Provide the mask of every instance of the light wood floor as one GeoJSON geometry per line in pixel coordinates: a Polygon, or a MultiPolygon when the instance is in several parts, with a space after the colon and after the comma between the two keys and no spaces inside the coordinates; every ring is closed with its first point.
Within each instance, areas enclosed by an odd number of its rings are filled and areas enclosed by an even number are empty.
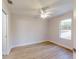
{"type": "Polygon", "coordinates": [[[28,46],[19,47],[12,49],[11,53],[9,53],[11,54],[2,58],[4,59],[73,59],[73,52],[64,48],[58,46],[54,44],[44,43],[39,43],[41,44],[37,44],[28,46]]]}

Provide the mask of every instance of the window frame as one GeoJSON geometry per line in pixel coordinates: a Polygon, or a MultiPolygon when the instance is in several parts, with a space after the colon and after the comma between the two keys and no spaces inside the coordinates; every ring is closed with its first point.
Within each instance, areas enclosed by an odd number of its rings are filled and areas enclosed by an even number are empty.
{"type": "Polygon", "coordinates": [[[72,18],[71,17],[69,18],[65,18],[65,19],[60,21],[59,24],[59,38],[65,40],[72,40],[72,18]],[[61,22],[68,20],[68,19],[71,20],[71,24],[69,25],[71,25],[70,34],[70,39],[64,37],[63,39],[61,36],[62,33],[60,32],[62,31],[61,26],[61,22]]]}

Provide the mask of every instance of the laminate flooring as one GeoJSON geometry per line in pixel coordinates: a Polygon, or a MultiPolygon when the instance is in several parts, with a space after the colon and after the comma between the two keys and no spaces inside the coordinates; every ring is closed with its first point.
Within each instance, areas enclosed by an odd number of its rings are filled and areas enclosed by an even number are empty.
{"type": "Polygon", "coordinates": [[[73,52],[69,50],[54,44],[48,43],[40,43],[38,44],[31,45],[27,46],[24,46],[13,48],[8,56],[3,56],[3,59],[73,59],[73,52]]]}

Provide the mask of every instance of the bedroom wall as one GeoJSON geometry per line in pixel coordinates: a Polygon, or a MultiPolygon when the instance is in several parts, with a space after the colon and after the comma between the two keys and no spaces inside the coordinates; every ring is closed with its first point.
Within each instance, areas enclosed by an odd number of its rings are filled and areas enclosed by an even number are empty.
{"type": "Polygon", "coordinates": [[[74,20],[72,16],[72,12],[69,12],[63,15],[52,18],[49,20],[49,41],[54,42],[65,47],[72,49],[73,47],[73,42],[75,39],[75,35],[74,37],[75,32],[74,27],[75,29],[75,25],[74,20]],[[71,17],[72,19],[72,36],[71,40],[68,40],[59,38],[59,24],[61,20],[66,20],[64,19],[68,18],[71,17]]]}
{"type": "Polygon", "coordinates": [[[47,20],[43,20],[38,18],[35,18],[24,16],[13,15],[12,18],[12,23],[11,21],[12,27],[11,26],[12,30],[12,49],[14,47],[26,45],[37,43],[41,42],[46,41],[46,36],[47,32],[46,34],[47,30],[47,20]]]}

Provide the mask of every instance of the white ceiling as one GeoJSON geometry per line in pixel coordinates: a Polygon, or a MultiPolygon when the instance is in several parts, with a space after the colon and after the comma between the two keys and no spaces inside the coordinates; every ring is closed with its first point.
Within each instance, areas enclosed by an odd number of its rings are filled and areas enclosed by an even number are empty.
{"type": "Polygon", "coordinates": [[[67,12],[71,11],[73,8],[73,0],[11,0],[14,2],[12,3],[14,4],[10,5],[11,9],[11,13],[13,14],[20,15],[24,15],[35,16],[33,17],[40,15],[40,11],[42,7],[44,9],[48,12],[50,12],[50,14],[52,17],[55,16],[60,15],[67,12]]]}

